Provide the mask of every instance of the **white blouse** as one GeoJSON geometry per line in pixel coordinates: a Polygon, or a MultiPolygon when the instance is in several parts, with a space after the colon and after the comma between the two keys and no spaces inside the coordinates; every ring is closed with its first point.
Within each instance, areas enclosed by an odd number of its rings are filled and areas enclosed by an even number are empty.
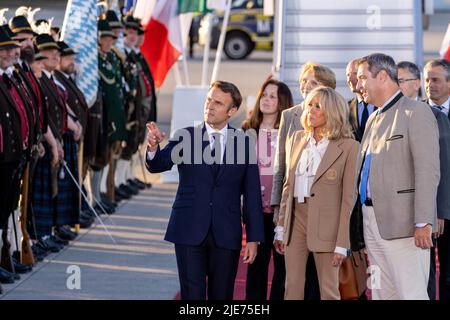
{"type": "Polygon", "coordinates": [[[311,187],[315,177],[317,170],[329,144],[329,140],[325,137],[317,143],[312,134],[309,134],[307,145],[304,149],[298,162],[295,173],[294,190],[294,197],[297,198],[298,203],[305,203],[305,198],[310,196],[311,187]]]}

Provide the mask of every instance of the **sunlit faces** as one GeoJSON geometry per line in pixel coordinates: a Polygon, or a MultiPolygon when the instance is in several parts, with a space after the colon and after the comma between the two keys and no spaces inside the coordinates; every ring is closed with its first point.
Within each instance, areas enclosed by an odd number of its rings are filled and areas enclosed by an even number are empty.
{"type": "Polygon", "coordinates": [[[358,79],[357,78],[357,61],[352,61],[354,62],[349,63],[346,69],[346,78],[347,84],[352,92],[354,93],[358,93],[357,86],[358,79]]]}
{"type": "Polygon", "coordinates": [[[364,102],[369,103],[374,105],[378,105],[376,99],[377,96],[379,96],[380,88],[378,76],[373,77],[369,70],[369,66],[366,61],[358,66],[357,76],[358,80],[357,85],[357,89],[361,94],[364,102]]]}
{"type": "Polygon", "coordinates": [[[327,119],[319,103],[319,97],[315,96],[311,101],[307,108],[308,113],[307,116],[308,126],[315,129],[315,130],[319,130],[325,128],[327,119]]]}
{"type": "Polygon", "coordinates": [[[227,123],[229,118],[236,113],[237,109],[235,106],[232,106],[232,97],[230,93],[226,93],[218,88],[212,87],[208,93],[207,98],[205,102],[204,113],[204,120],[212,127],[219,130],[223,128],[227,123]]]}
{"type": "Polygon", "coordinates": [[[109,36],[103,36],[99,38],[99,45],[100,49],[103,53],[107,53],[110,52],[114,43],[114,41],[113,37],[109,36]]]}
{"type": "Polygon", "coordinates": [[[43,60],[43,64],[45,69],[49,71],[53,71],[54,70],[58,67],[60,60],[60,54],[59,50],[55,49],[47,49],[41,51],[41,55],[47,58],[48,59],[43,60]]]}
{"type": "Polygon", "coordinates": [[[36,77],[40,78],[42,74],[42,70],[44,66],[43,65],[43,60],[39,60],[37,61],[33,61],[31,64],[31,68],[36,76],[36,77]]]}
{"type": "Polygon", "coordinates": [[[13,49],[0,49],[0,68],[4,70],[13,65],[16,58],[16,50],[15,48],[13,49]]]}
{"type": "Polygon", "coordinates": [[[428,65],[424,70],[424,74],[425,90],[428,98],[432,100],[435,104],[442,104],[448,99],[450,87],[450,81],[447,81],[446,77],[446,73],[445,69],[441,66],[432,67],[428,65]]]}
{"type": "Polygon", "coordinates": [[[63,56],[61,57],[60,62],[60,70],[64,72],[69,75],[74,73],[75,71],[75,55],[71,54],[72,55],[63,56]]]}
{"type": "Polygon", "coordinates": [[[277,86],[273,84],[269,84],[265,88],[260,100],[260,110],[262,114],[267,115],[272,115],[278,113],[278,86],[277,86]]]}
{"type": "Polygon", "coordinates": [[[131,28],[127,28],[129,29],[126,29],[126,35],[124,40],[127,46],[130,47],[135,47],[137,43],[138,39],[138,35],[137,30],[131,28]]]}
{"type": "Polygon", "coordinates": [[[404,95],[408,97],[413,99],[417,98],[419,89],[420,89],[420,79],[415,78],[414,76],[408,69],[404,68],[398,68],[398,81],[400,88],[400,89],[404,95]]]}
{"type": "Polygon", "coordinates": [[[22,60],[27,60],[25,61],[30,62],[33,60],[34,54],[33,39],[33,35],[28,33],[20,33],[14,38],[19,42],[20,48],[20,56],[22,60]]]}
{"type": "Polygon", "coordinates": [[[321,85],[322,84],[318,81],[317,81],[312,70],[308,70],[301,76],[300,81],[300,91],[302,95],[302,96],[305,100],[307,96],[312,90],[321,85]]]}

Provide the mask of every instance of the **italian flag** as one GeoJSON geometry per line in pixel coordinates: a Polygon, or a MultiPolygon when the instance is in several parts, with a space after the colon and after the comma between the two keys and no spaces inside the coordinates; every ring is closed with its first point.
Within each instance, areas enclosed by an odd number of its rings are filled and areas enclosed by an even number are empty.
{"type": "Polygon", "coordinates": [[[144,41],[140,49],[149,65],[157,88],[161,87],[168,72],[172,66],[177,60],[183,52],[183,47],[179,15],[180,13],[198,11],[205,11],[205,0],[157,0],[154,5],[150,19],[145,27],[145,36],[144,41]]]}
{"type": "Polygon", "coordinates": [[[448,61],[450,61],[450,22],[448,25],[447,31],[445,35],[441,46],[440,53],[441,58],[445,59],[448,61]]]}
{"type": "Polygon", "coordinates": [[[180,23],[178,15],[178,1],[168,0],[158,0],[153,9],[151,18],[145,28],[146,31],[144,41],[141,47],[141,51],[149,65],[154,79],[155,85],[158,89],[162,84],[169,70],[182,53],[183,49],[181,34],[180,23]]]}

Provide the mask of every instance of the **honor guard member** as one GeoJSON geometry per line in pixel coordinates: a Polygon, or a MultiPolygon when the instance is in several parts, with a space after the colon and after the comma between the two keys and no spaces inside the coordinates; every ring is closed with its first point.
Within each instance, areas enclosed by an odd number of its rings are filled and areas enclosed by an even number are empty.
{"type": "Polygon", "coordinates": [[[55,79],[54,72],[59,64],[60,58],[59,47],[49,33],[43,33],[36,37],[35,42],[42,55],[48,59],[43,60],[42,74],[40,80],[42,89],[48,103],[48,117],[49,127],[56,141],[46,145],[46,153],[38,165],[35,176],[34,183],[33,205],[35,213],[38,248],[53,252],[58,252],[68,240],[73,240],[77,235],[70,230],[69,226],[79,223],[79,192],[61,162],[66,161],[68,167],[74,177],[78,177],[77,158],[77,146],[74,140],[79,140],[81,133],[81,127],[72,114],[69,114],[66,104],[66,93],[62,85],[55,79]]]}
{"type": "MultiPolygon", "coordinates": [[[[75,75],[75,58],[76,52],[63,41],[56,42],[60,49],[60,61],[58,69],[54,71],[55,81],[59,82],[64,88],[67,95],[67,106],[69,110],[69,116],[72,112],[75,120],[77,120],[81,127],[81,132],[84,133],[87,126],[88,115],[89,109],[85,99],[84,95],[77,86],[73,78],[75,75]]],[[[83,170],[84,152],[84,141],[83,134],[78,142],[78,149],[77,158],[80,181],[84,181],[85,173],[88,170],[83,170]]],[[[95,215],[87,208],[80,213],[80,227],[84,228],[88,227],[93,223],[95,215]]],[[[79,201],[81,204],[81,196],[79,192],[79,201]]]]}
{"type": "Polygon", "coordinates": [[[0,224],[2,245],[1,256],[0,283],[10,283],[21,278],[14,272],[26,272],[31,269],[23,270],[21,264],[16,271],[17,261],[11,257],[8,225],[9,217],[17,207],[20,193],[20,184],[24,168],[29,157],[33,116],[23,91],[18,74],[15,71],[13,65],[20,50],[18,42],[10,38],[13,34],[7,25],[2,25],[0,29],[0,140],[0,174],[1,178],[0,187],[0,224]]]}
{"type": "MultiPolygon", "coordinates": [[[[107,20],[99,20],[98,24],[99,40],[98,66],[99,70],[99,90],[102,95],[102,103],[105,117],[103,135],[104,142],[99,144],[102,146],[108,145],[107,155],[107,159],[96,159],[97,166],[109,164],[110,165],[107,182],[107,195],[110,202],[115,203],[114,176],[114,170],[115,162],[120,156],[123,141],[126,141],[126,130],[125,123],[126,119],[124,107],[124,100],[122,88],[123,78],[120,63],[112,52],[113,40],[114,35],[107,20]]],[[[101,174],[95,181],[97,190],[99,190],[99,185],[101,178],[101,174]]]]}
{"type": "Polygon", "coordinates": [[[134,180],[134,175],[132,174],[134,163],[138,161],[138,151],[140,143],[140,132],[144,130],[144,136],[148,115],[146,118],[147,111],[150,107],[148,99],[150,92],[149,82],[147,78],[147,89],[141,87],[141,84],[145,86],[141,77],[141,68],[138,62],[134,49],[137,43],[137,33],[140,26],[139,22],[132,16],[126,16],[124,20],[125,26],[124,50],[126,58],[124,66],[125,76],[130,89],[126,95],[127,114],[127,142],[126,146],[122,151],[121,159],[118,162],[118,171],[116,175],[116,184],[123,193],[137,195],[140,188],[145,188],[145,185],[138,185],[134,180]]]}

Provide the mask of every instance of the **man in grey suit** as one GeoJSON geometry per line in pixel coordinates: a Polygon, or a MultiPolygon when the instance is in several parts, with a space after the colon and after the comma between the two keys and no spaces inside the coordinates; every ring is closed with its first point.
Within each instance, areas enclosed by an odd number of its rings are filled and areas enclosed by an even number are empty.
{"type": "MultiPolygon", "coordinates": [[[[439,286],[439,300],[450,300],[450,166],[450,124],[448,118],[450,79],[450,62],[443,60],[432,60],[427,63],[424,68],[425,90],[427,97],[426,101],[431,107],[436,116],[438,122],[440,138],[440,161],[441,177],[438,189],[437,204],[438,232],[435,233],[434,245],[437,243],[439,261],[440,263],[439,286]]],[[[435,250],[431,251],[431,262],[430,279],[428,287],[428,292],[431,300],[436,299],[436,269],[435,250]]]]}
{"type": "MultiPolygon", "coordinates": [[[[275,158],[273,182],[273,187],[271,197],[271,204],[274,208],[274,221],[277,225],[282,192],[286,173],[286,164],[290,157],[291,139],[296,131],[303,129],[301,123],[301,118],[303,110],[303,103],[302,103],[283,111],[281,117],[275,158]]],[[[336,88],[336,78],[334,72],[327,67],[313,62],[307,62],[302,67],[299,79],[300,85],[300,89],[303,99],[315,88],[321,86],[336,88]]],[[[307,265],[305,289],[305,300],[320,300],[320,294],[316,270],[312,253],[311,253],[308,259],[307,265]]]]}
{"type": "Polygon", "coordinates": [[[425,300],[429,299],[427,290],[430,268],[430,248],[432,244],[432,229],[436,221],[436,200],[440,174],[439,145],[439,134],[436,120],[430,108],[421,102],[415,101],[403,96],[398,85],[397,67],[392,57],[377,53],[362,58],[358,64],[358,88],[361,92],[365,102],[374,104],[380,109],[371,115],[367,123],[358,160],[359,176],[359,196],[362,204],[364,235],[371,271],[372,296],[374,300],[396,299],[425,300]]]}

